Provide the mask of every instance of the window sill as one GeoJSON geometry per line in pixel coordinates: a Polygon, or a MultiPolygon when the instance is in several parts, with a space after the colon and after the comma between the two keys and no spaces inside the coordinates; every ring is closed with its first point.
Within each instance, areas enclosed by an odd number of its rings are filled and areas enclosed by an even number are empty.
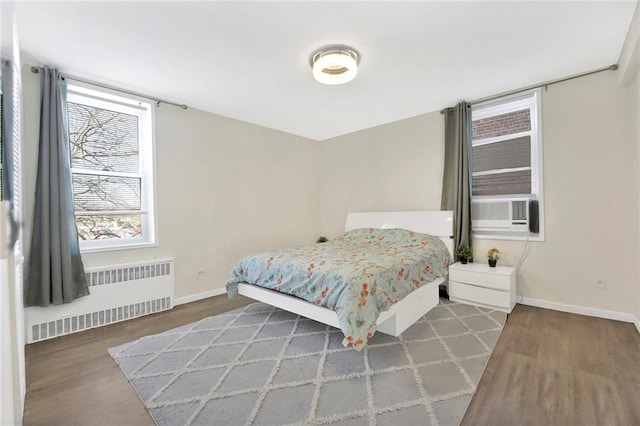
{"type": "Polygon", "coordinates": [[[115,245],[94,246],[90,246],[80,247],[81,254],[95,253],[113,251],[117,251],[135,249],[155,247],[159,245],[157,242],[139,242],[135,243],[126,243],[115,245]]]}
{"type": "Polygon", "coordinates": [[[494,240],[504,240],[523,241],[544,242],[545,240],[543,233],[532,235],[496,234],[482,233],[483,234],[472,233],[473,239],[494,240]]]}

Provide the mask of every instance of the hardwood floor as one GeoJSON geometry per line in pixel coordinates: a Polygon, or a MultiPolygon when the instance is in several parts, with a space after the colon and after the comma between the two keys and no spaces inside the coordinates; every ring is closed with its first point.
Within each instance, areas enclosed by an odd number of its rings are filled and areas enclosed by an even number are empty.
{"type": "Polygon", "coordinates": [[[224,295],[174,307],[173,311],[167,311],[30,345],[26,346],[26,373],[27,391],[25,404],[24,425],[151,425],[155,424],[116,363],[107,352],[108,348],[129,342],[144,336],[161,332],[246,305],[253,300],[240,296],[230,300],[224,295]]]}
{"type": "MultiPolygon", "coordinates": [[[[632,324],[605,320],[518,305],[510,316],[463,421],[462,425],[640,425],[640,335],[632,324]]],[[[152,420],[115,362],[107,353],[108,348],[242,306],[252,301],[240,296],[231,300],[224,295],[176,307],[174,310],[26,346],[27,391],[24,425],[154,425],[152,420]]]]}
{"type": "Polygon", "coordinates": [[[507,322],[461,425],[640,425],[640,335],[633,324],[595,318],[521,305],[517,305],[507,322]]]}

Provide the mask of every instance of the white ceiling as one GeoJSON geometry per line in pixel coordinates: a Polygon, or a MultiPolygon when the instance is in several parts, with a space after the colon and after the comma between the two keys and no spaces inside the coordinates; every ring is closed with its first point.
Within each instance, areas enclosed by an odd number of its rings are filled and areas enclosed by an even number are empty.
{"type": "Polygon", "coordinates": [[[24,2],[16,5],[23,58],[61,68],[63,73],[151,95],[214,113],[318,140],[324,139],[441,109],[463,99],[472,100],[617,63],[636,4],[635,0],[618,1],[526,2],[324,2],[165,2],[24,2]],[[327,86],[314,82],[308,60],[313,50],[328,44],[347,44],[358,50],[362,55],[358,77],[344,86],[327,86]]]}

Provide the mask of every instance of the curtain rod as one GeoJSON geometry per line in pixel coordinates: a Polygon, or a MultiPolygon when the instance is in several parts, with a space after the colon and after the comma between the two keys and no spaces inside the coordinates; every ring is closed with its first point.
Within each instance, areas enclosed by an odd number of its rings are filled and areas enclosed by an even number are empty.
{"type": "MultiPolygon", "coordinates": [[[[154,101],[158,107],[162,103],[175,106],[185,110],[189,107],[184,104],[180,104],[156,98],[146,95],[135,92],[130,91],[99,83],[63,74],[63,78],[67,78],[73,80],[83,83],[99,87],[124,93],[148,99],[154,101]]],[[[40,68],[33,66],[31,68],[31,72],[36,74],[40,73],[40,68]]]]}
{"type": "MultiPolygon", "coordinates": [[[[549,81],[511,91],[505,92],[501,94],[474,100],[468,103],[471,105],[477,104],[483,102],[492,100],[526,91],[532,89],[545,87],[545,89],[549,86],[582,77],[606,71],[614,71],[619,68],[619,64],[615,64],[602,68],[578,74],[572,76],[549,81]]],[[[440,114],[444,114],[448,108],[440,110],[440,114]]]]}

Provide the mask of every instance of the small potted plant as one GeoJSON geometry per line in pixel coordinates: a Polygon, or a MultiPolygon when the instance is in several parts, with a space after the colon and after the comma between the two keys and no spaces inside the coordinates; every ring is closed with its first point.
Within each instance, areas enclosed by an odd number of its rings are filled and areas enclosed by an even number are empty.
{"type": "Polygon", "coordinates": [[[496,267],[497,261],[499,258],[500,251],[496,248],[492,248],[487,251],[488,262],[490,267],[496,267]]]}
{"type": "Polygon", "coordinates": [[[457,248],[455,253],[458,260],[463,264],[465,264],[473,258],[473,254],[471,249],[470,247],[465,245],[462,245],[457,248]]]}

